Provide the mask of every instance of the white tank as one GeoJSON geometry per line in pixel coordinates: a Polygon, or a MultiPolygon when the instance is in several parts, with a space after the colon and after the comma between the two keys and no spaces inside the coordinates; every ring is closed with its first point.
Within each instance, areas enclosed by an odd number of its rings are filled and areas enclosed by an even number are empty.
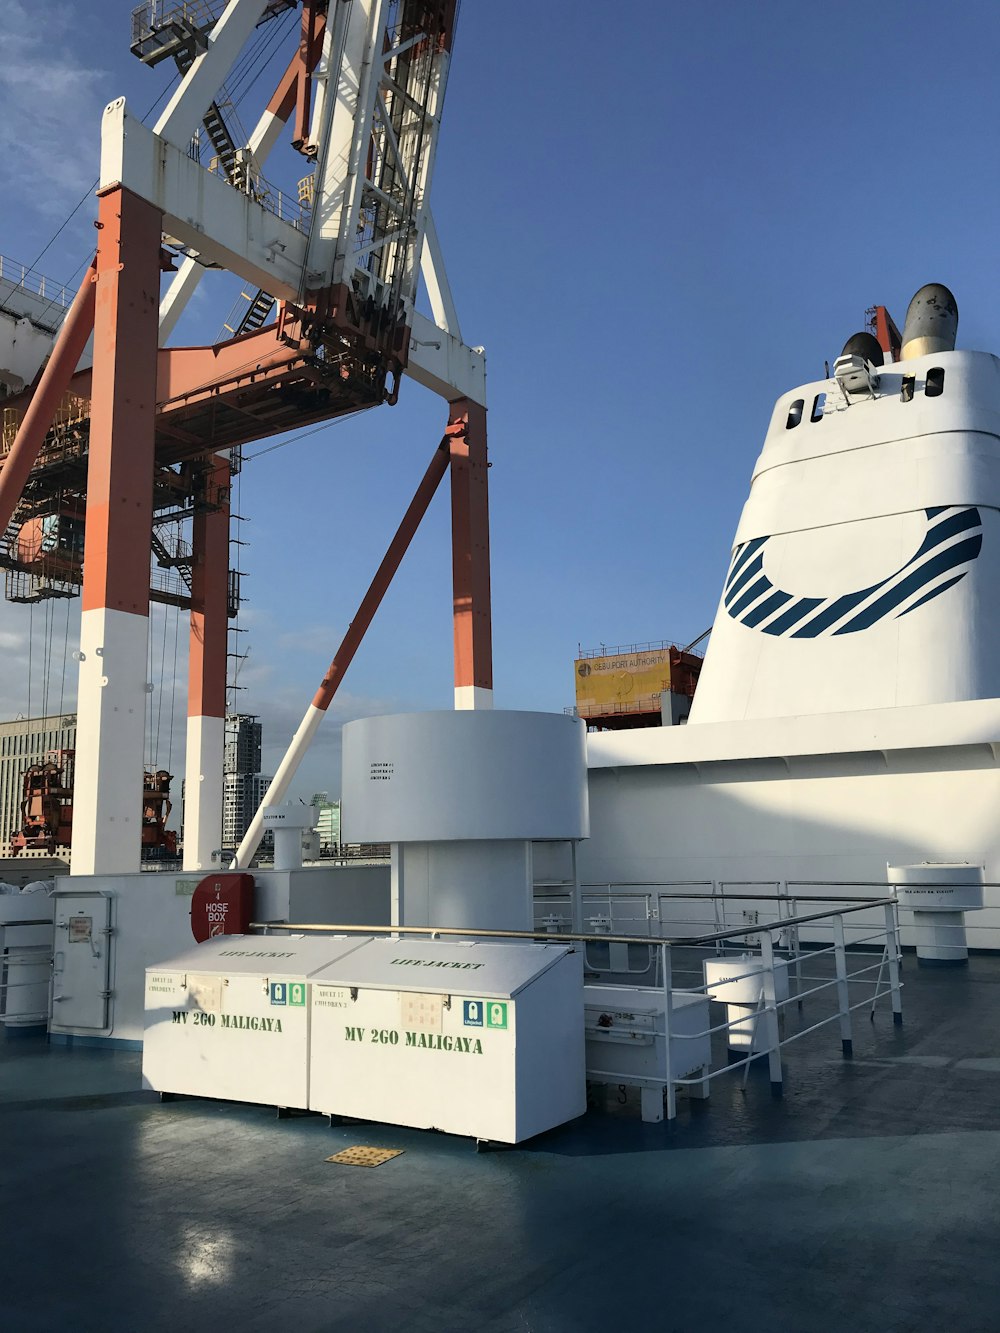
{"type": "Polygon", "coordinates": [[[394,924],[528,930],[533,928],[531,843],[543,840],[576,840],[590,835],[584,723],[566,715],[488,710],[458,710],[376,717],[348,723],[343,730],[342,828],[345,841],[356,843],[390,842],[393,846],[392,886],[394,924]]]}
{"type": "Polygon", "coordinates": [[[888,883],[896,888],[896,895],[901,911],[912,911],[918,962],[924,965],[963,964],[968,960],[965,911],[982,909],[984,902],[984,867],[964,863],[925,863],[887,866],[888,883]]]}
{"type": "Polygon", "coordinates": [[[778,399],[740,521],[706,659],[692,707],[690,724],[1000,697],[1000,618],[994,613],[1000,588],[1000,362],[990,354],[965,351],[941,351],[878,368],[858,356],[841,358],[833,378],[799,386],[778,399]]]}

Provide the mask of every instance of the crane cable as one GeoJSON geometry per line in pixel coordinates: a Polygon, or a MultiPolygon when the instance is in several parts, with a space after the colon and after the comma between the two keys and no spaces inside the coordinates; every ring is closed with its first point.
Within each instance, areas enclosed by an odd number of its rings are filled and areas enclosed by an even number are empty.
{"type": "Polygon", "coordinates": [[[64,710],[65,684],[68,651],[70,610],[71,599],[66,597],[66,614],[61,676],[59,702],[59,713],[62,714],[64,710]]]}
{"type": "Polygon", "coordinates": [[[174,721],[177,687],[177,664],[180,612],[180,608],[175,606],[172,678],[170,704],[167,770],[172,770],[172,760],[174,721]]]}
{"type": "Polygon", "coordinates": [[[28,664],[27,689],[27,717],[31,718],[31,684],[33,673],[32,665],[33,643],[33,620],[34,604],[32,601],[29,605],[28,664]]]}

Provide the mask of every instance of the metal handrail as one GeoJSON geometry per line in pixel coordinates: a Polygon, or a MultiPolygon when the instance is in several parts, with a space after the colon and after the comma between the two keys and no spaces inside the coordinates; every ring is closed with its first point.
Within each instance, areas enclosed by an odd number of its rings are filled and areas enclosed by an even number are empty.
{"type": "MultiPolygon", "coordinates": [[[[531,931],[487,930],[465,927],[445,927],[390,925],[345,925],[330,923],[251,922],[249,929],[265,931],[278,929],[295,933],[348,933],[389,935],[402,934],[517,939],[554,943],[622,943],[648,946],[651,942],[687,948],[771,930],[782,930],[791,925],[798,925],[834,915],[828,911],[784,918],[773,923],[758,923],[695,937],[641,936],[560,932],[556,933],[531,931]]],[[[894,906],[896,900],[892,897],[866,901],[858,906],[842,908],[836,915],[842,915],[865,910],[872,906],[894,906]]]]}
{"type": "Polygon", "coordinates": [[[38,273],[32,268],[0,254],[0,278],[11,282],[14,287],[20,288],[62,307],[68,307],[74,292],[63,284],[55,282],[38,273]]]}
{"type": "MultiPolygon", "coordinates": [[[[663,1089],[667,1119],[675,1119],[677,1090],[686,1086],[706,1088],[713,1079],[742,1068],[744,1087],[754,1055],[766,1053],[772,1087],[780,1089],[782,1082],[781,1050],[788,1042],[834,1023],[839,1023],[843,1054],[848,1058],[852,1052],[851,1012],[866,1007],[873,1017],[879,1000],[888,994],[895,1024],[902,1021],[899,945],[894,896],[879,898],[849,898],[836,908],[750,923],[693,937],[676,938],[575,932],[525,931],[463,927],[343,925],[333,923],[253,922],[248,929],[268,935],[272,930],[295,934],[451,937],[591,945],[640,945],[654,950],[658,960],[658,979],[647,993],[661,998],[664,1018],[662,1030],[656,1022],[654,1035],[665,1041],[663,1073],[632,1074],[625,1082],[636,1082],[643,1090],[644,1101],[650,1088],[663,1089]],[[671,1042],[703,1039],[723,1031],[745,1032],[747,1005],[729,1000],[726,1020],[698,1033],[674,1032],[674,949],[720,946],[723,941],[744,939],[749,936],[759,937],[761,965],[740,972],[740,959],[733,959],[735,972],[726,978],[727,983],[753,978],[760,986],[746,1056],[714,1070],[706,1065],[695,1076],[675,1077],[671,1042]],[[835,976],[801,977],[801,953],[794,943],[791,956],[779,961],[774,952],[775,939],[791,927],[793,941],[797,941],[797,926],[827,920],[835,933],[834,945],[819,952],[834,955],[835,976]],[[885,917],[884,948],[881,961],[848,971],[844,917],[868,911],[875,906],[883,907],[885,917]],[[800,1008],[804,1000],[822,993],[836,993],[835,1010],[807,1028],[782,1039],[778,1015],[793,1003],[800,1008]],[[787,999],[777,999],[774,976],[779,965],[795,976],[794,991],[787,999]],[[861,1000],[850,1003],[850,982],[864,985],[868,994],[861,1000]],[[767,1045],[761,1050],[757,1044],[759,1024],[767,1045]],[[886,968],[889,976],[884,990],[881,982],[886,968]],[[803,990],[801,980],[813,983],[803,990]]],[[[680,988],[686,993],[721,999],[707,981],[700,986],[680,988]]],[[[588,1076],[597,1081],[619,1080],[620,1073],[588,1067],[588,1076]]]]}
{"type": "MultiPolygon", "coordinates": [[[[604,645],[597,649],[583,649],[582,644],[578,646],[577,660],[583,660],[617,656],[647,654],[673,649],[680,652],[686,652],[693,656],[704,657],[704,652],[694,651],[692,647],[681,647],[685,640],[679,639],[675,641],[671,640],[650,641],[643,643],[604,645]]],[[[701,640],[695,640],[696,645],[701,640]]]]}

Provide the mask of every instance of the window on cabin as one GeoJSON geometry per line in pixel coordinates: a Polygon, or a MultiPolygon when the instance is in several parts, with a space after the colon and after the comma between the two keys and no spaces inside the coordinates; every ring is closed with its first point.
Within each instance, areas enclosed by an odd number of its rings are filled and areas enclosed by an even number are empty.
{"type": "Polygon", "coordinates": [[[786,429],[791,429],[799,425],[802,418],[804,406],[804,400],[797,400],[791,404],[786,422],[786,429]]]}
{"type": "Polygon", "coordinates": [[[810,416],[811,422],[817,422],[823,419],[826,400],[826,393],[821,391],[814,399],[810,416]]]}
{"type": "Polygon", "coordinates": [[[943,392],[945,373],[944,368],[930,368],[926,373],[925,392],[925,396],[930,397],[940,396],[943,392]]]}
{"type": "Polygon", "coordinates": [[[911,402],[914,396],[915,384],[915,375],[909,375],[902,377],[900,399],[903,402],[911,402]]]}

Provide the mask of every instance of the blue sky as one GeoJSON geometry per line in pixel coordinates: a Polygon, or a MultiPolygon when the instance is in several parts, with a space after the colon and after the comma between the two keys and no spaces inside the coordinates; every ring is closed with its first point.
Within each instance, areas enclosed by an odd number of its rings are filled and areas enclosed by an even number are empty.
{"type": "MultiPolygon", "coordinates": [[[[999,350],[996,243],[999,10],[991,3],[802,4],[800,0],[547,4],[464,0],[431,197],[466,340],[488,350],[496,704],[555,711],[572,702],[576,647],[697,635],[711,623],[737,520],[774,399],[796,383],[818,377],[874,303],[887,304],[900,325],[910,296],[926,280],[950,284],[960,306],[959,346],[999,350]]],[[[238,496],[248,542],[242,708],[261,714],[272,769],[344,632],[441,433],[444,405],[408,383],[396,408],[384,407],[248,462],[238,496]]],[[[0,253],[31,263],[96,175],[101,107],[122,93],[141,115],[165,86],[166,70],[147,71],[128,52],[129,0],[93,0],[83,8],[53,0],[41,10],[27,0],[0,0],[0,185],[8,202],[0,227],[0,253]]],[[[353,665],[297,791],[339,788],[338,721],[365,713],[451,706],[449,505],[441,492],[353,665]]],[[[26,710],[26,609],[0,602],[0,648],[6,655],[0,714],[26,710]]],[[[38,262],[41,273],[68,280],[93,247],[89,200],[38,262]]],[[[206,282],[179,332],[186,341],[212,340],[228,311],[231,288],[206,282]]],[[[281,65],[279,55],[255,92],[263,100],[281,65]]],[[[259,103],[251,90],[239,110],[252,125],[259,103]]],[[[52,639],[59,644],[65,610],[59,606],[52,639]]],[[[36,664],[42,613],[34,611],[36,664]]]]}

